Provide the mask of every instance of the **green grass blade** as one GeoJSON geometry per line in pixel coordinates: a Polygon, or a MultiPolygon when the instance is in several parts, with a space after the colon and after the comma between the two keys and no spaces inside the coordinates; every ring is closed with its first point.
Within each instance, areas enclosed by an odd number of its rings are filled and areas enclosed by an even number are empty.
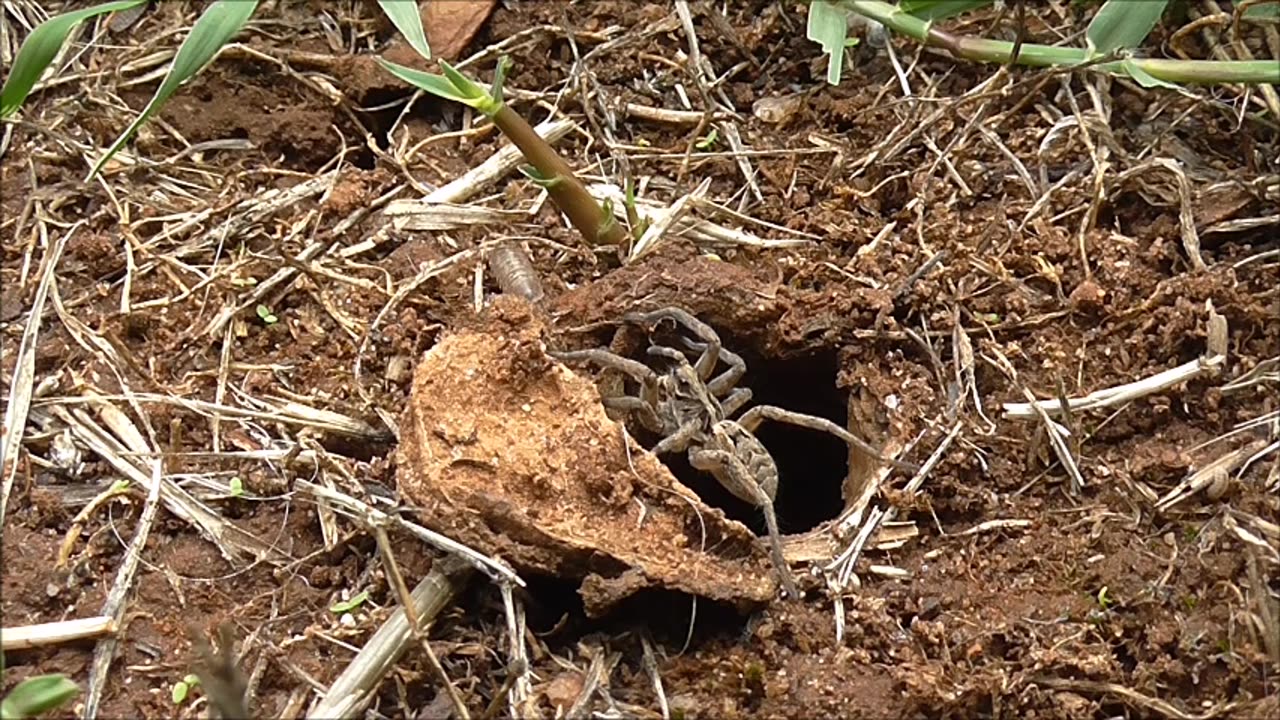
{"type": "Polygon", "coordinates": [[[431,59],[431,53],[422,23],[417,0],[378,0],[378,3],[388,18],[414,49],[425,59],[431,59]]]}
{"type": "Polygon", "coordinates": [[[900,0],[899,9],[916,17],[927,20],[939,20],[957,15],[992,4],[995,0],[900,0]]]}
{"type": "Polygon", "coordinates": [[[5,720],[32,717],[58,707],[75,697],[79,691],[79,687],[64,675],[53,674],[33,677],[20,683],[9,692],[0,703],[0,717],[5,720]]]}
{"type": "Polygon", "coordinates": [[[1120,62],[1120,67],[1123,72],[1127,74],[1143,87],[1148,89],[1158,87],[1168,89],[1181,89],[1179,85],[1155,77],[1150,74],[1131,58],[1126,58],[1120,62]]]}
{"type": "MultiPolygon", "coordinates": [[[[458,71],[444,60],[440,60],[438,63],[446,77],[460,93],[472,99],[472,106],[491,118],[501,107],[501,102],[497,100],[483,87],[458,71]]],[[[502,70],[504,78],[510,67],[502,70]]]]}
{"type": "Polygon", "coordinates": [[[847,32],[847,12],[827,0],[815,0],[810,4],[807,25],[807,38],[820,44],[828,57],[827,82],[831,85],[838,85],[841,78],[847,32]]]}
{"type": "Polygon", "coordinates": [[[1105,55],[1120,49],[1137,47],[1150,34],[1167,6],[1169,0],[1107,0],[1097,12],[1087,28],[1088,49],[1093,56],[1105,55]]]}
{"type": "Polygon", "coordinates": [[[1257,4],[1246,7],[1243,13],[1243,18],[1255,19],[1280,20],[1280,3],[1273,0],[1263,0],[1257,4]]]}
{"type": "Polygon", "coordinates": [[[141,113],[112,145],[91,171],[90,178],[97,174],[101,168],[154,113],[158,112],[173,93],[185,82],[196,75],[243,26],[256,10],[259,0],[217,0],[213,5],[209,6],[197,21],[180,47],[168,72],[152,99],[141,113]]]}
{"type": "Polygon", "coordinates": [[[473,107],[477,107],[479,101],[473,97],[462,94],[448,79],[443,76],[425,72],[394,63],[378,57],[378,62],[390,73],[405,82],[424,91],[436,96],[473,107]]]}
{"type": "Polygon", "coordinates": [[[35,84],[65,43],[73,29],[86,19],[102,14],[130,9],[144,3],[149,0],[117,0],[53,17],[37,26],[23,43],[13,63],[0,95],[0,117],[9,116],[19,109],[35,84]]]}

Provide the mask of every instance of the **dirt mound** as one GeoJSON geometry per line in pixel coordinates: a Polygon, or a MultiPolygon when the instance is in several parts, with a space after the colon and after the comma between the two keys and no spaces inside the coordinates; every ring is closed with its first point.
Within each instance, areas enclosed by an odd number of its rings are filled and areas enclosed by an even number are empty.
{"type": "Polygon", "coordinates": [[[544,354],[543,324],[520,300],[501,298],[484,324],[446,336],[424,357],[415,374],[410,401],[402,421],[397,484],[407,500],[421,508],[424,521],[434,529],[527,570],[582,581],[581,593],[588,613],[597,616],[640,589],[658,586],[745,606],[769,600],[777,589],[766,556],[748,529],[705,504],[652,455],[626,437],[622,427],[607,417],[594,384],[544,354]]]}

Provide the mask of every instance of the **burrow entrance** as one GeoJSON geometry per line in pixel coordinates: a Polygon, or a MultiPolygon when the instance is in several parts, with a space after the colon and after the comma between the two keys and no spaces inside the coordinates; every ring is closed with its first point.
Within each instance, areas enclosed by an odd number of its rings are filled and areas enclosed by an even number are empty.
{"type": "MultiPolygon", "coordinates": [[[[755,432],[777,463],[780,481],[774,508],[783,534],[802,533],[838,516],[843,509],[842,486],[848,467],[848,446],[841,440],[827,433],[771,420],[763,423],[755,432]]],[[[838,366],[837,351],[833,348],[785,358],[760,353],[756,341],[716,327],[724,347],[740,355],[748,368],[736,387],[752,389],[753,400],[734,416],[755,405],[775,405],[786,410],[822,417],[846,428],[847,412],[846,393],[835,388],[838,366]]],[[[697,493],[708,504],[721,509],[762,536],[766,531],[763,512],[729,493],[711,474],[692,468],[684,452],[660,457],[678,479],[697,493]]],[[[625,343],[631,358],[662,372],[664,368],[645,352],[650,342],[673,347],[672,329],[665,322],[651,339],[637,328],[625,343]]],[[[660,440],[633,421],[627,425],[641,443],[650,448],[660,440]]],[[[609,338],[602,333],[598,345],[611,345],[609,338]]],[[[628,393],[638,392],[634,384],[628,381],[628,393]]],[[[727,369],[723,363],[717,366],[716,375],[727,369]]]]}
{"type": "MultiPolygon", "coordinates": [[[[756,434],[775,460],[779,473],[779,485],[775,504],[780,530],[785,534],[802,533],[838,516],[844,507],[841,489],[848,467],[848,447],[843,441],[827,433],[767,420],[757,429],[756,434]]],[[[784,409],[825,418],[846,428],[847,404],[845,393],[836,388],[837,354],[834,349],[799,357],[781,359],[763,356],[744,343],[723,333],[724,345],[741,355],[747,364],[747,372],[737,385],[753,390],[753,399],[743,410],[754,405],[775,405],[784,409]]],[[[684,455],[668,455],[662,459],[679,479],[712,506],[722,508],[728,516],[745,524],[762,536],[766,531],[762,512],[728,492],[709,474],[692,468],[684,455]]]]}

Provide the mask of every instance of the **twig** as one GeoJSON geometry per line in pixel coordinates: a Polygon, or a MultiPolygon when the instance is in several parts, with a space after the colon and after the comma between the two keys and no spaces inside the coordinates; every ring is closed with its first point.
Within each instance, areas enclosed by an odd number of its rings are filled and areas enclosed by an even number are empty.
{"type": "Polygon", "coordinates": [[[423,648],[429,664],[453,706],[458,720],[470,720],[470,714],[457,689],[448,676],[443,666],[431,648],[427,632],[428,625],[423,624],[416,609],[415,604],[394,556],[389,537],[383,525],[376,525],[374,531],[389,579],[398,596],[412,635],[423,648]]]}
{"type": "Polygon", "coordinates": [[[398,517],[386,513],[341,492],[299,478],[295,484],[296,488],[307,492],[361,518],[363,522],[373,527],[385,523],[391,523],[408,531],[444,552],[462,557],[474,567],[500,583],[511,583],[522,588],[525,582],[502,561],[484,555],[456,541],[398,517]]]}
{"type": "Polygon", "coordinates": [[[115,635],[119,626],[114,618],[104,615],[100,616],[31,625],[3,628],[0,632],[0,649],[6,652],[53,645],[106,635],[115,635]]]}
{"type": "Polygon", "coordinates": [[[463,560],[453,556],[447,556],[435,562],[430,573],[412,591],[412,603],[401,607],[376,632],[310,711],[307,717],[321,719],[359,717],[371,701],[378,686],[406,649],[411,632],[405,609],[411,606],[421,622],[429,622],[448,606],[465,585],[473,569],[463,560]]]}
{"type": "Polygon", "coordinates": [[[18,467],[18,454],[30,407],[34,378],[36,346],[45,303],[55,276],[58,263],[70,237],[84,224],[82,220],[74,225],[53,244],[45,258],[30,317],[26,324],[19,347],[12,385],[0,434],[0,467],[3,473],[3,485],[0,491],[0,528],[3,528],[7,504],[18,467]]]}

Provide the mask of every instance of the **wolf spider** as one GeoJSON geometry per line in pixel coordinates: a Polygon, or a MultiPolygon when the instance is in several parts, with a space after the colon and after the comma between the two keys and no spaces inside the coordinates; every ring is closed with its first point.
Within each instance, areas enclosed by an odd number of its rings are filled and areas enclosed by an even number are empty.
{"type": "MultiPolygon", "coordinates": [[[[753,406],[736,419],[731,418],[753,397],[751,389],[735,387],[747,369],[742,357],[724,348],[713,329],[684,310],[672,307],[645,313],[628,313],[621,321],[641,326],[651,333],[661,321],[670,320],[692,332],[698,340],[680,337],[684,350],[656,344],[647,348],[648,355],[670,361],[666,371],[660,374],[643,363],[601,348],[551,353],[556,359],[567,362],[584,361],[623,373],[639,383],[639,396],[604,397],[604,405],[634,415],[645,428],[662,438],[650,451],[657,455],[685,451],[692,467],[712,474],[731,494],[763,510],[769,537],[771,556],[787,595],[798,598],[799,592],[783,553],[774,506],[779,477],[775,461],[753,432],[766,419],[829,433],[877,459],[880,452],[832,421],[767,405],[753,406]],[[720,375],[712,375],[721,361],[728,366],[720,375]],[[686,353],[697,355],[692,364],[686,353]]],[[[906,465],[887,459],[893,465],[906,465]]]]}

